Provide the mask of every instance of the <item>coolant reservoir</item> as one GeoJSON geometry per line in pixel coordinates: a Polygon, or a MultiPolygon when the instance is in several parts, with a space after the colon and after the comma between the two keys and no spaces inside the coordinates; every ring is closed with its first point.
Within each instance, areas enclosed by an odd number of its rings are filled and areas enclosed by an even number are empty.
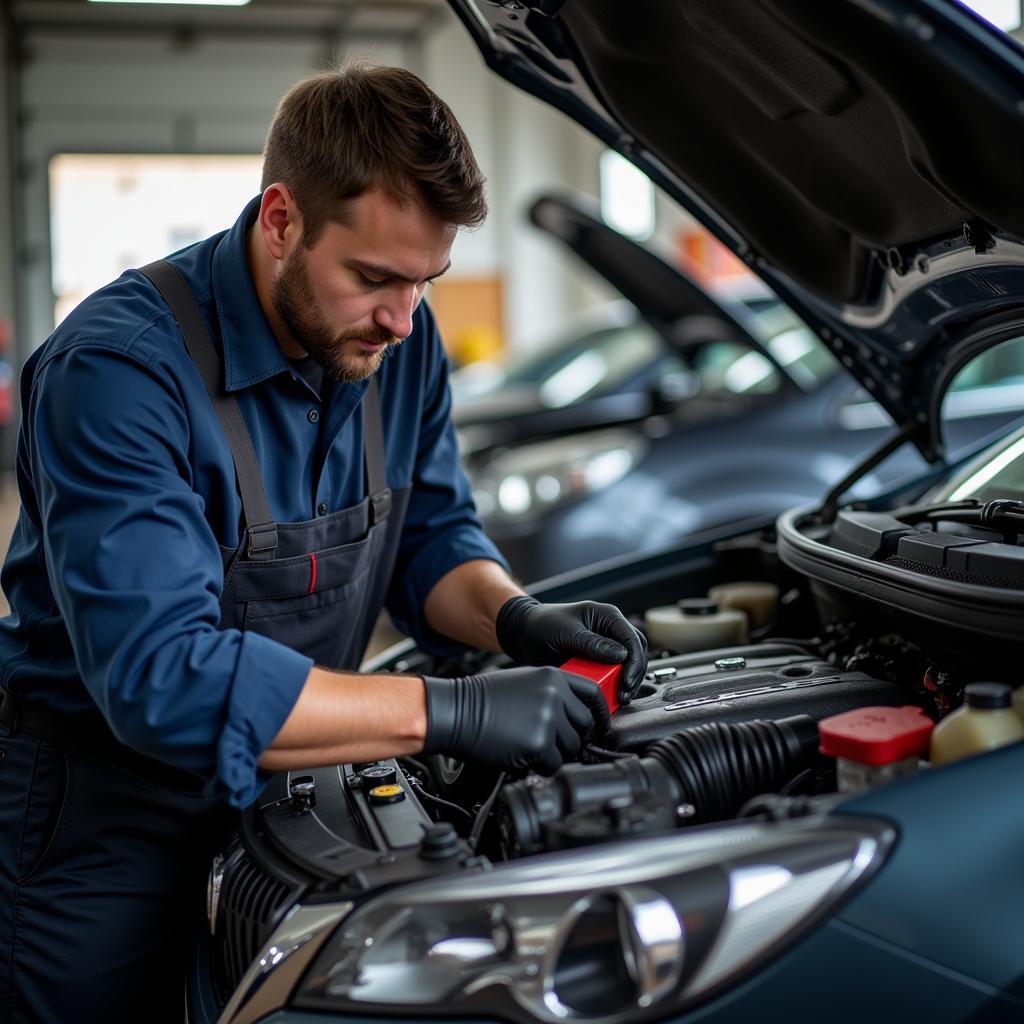
{"type": "Polygon", "coordinates": [[[708,598],[718,604],[721,608],[738,609],[746,613],[750,629],[756,630],[768,624],[776,615],[779,599],[779,588],[773,583],[757,581],[736,581],[711,588],[708,593],[708,598]]]}
{"type": "Polygon", "coordinates": [[[930,755],[932,763],[938,765],[947,763],[1024,739],[1024,722],[1012,706],[1010,686],[997,683],[975,683],[965,686],[963,705],[937,724],[932,734],[930,755]]]}
{"type": "Polygon", "coordinates": [[[840,792],[846,793],[864,790],[917,772],[919,756],[927,751],[934,724],[921,709],[915,706],[892,707],[884,706],[869,706],[825,718],[819,722],[820,753],[837,759],[837,784],[840,792]]]}
{"type": "Polygon", "coordinates": [[[683,599],[674,605],[651,608],[644,614],[644,625],[651,647],[686,652],[745,644],[748,639],[748,621],[745,613],[737,609],[723,609],[714,601],[702,598],[683,599]]]}

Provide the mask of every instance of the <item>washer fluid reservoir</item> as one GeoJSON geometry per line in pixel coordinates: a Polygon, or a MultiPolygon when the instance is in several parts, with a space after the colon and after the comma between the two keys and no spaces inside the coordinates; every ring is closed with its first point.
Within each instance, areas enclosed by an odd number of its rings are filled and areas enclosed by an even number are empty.
{"type": "Polygon", "coordinates": [[[674,605],[651,608],[644,614],[644,627],[652,647],[682,652],[689,652],[745,644],[748,639],[748,616],[740,609],[722,608],[714,601],[702,598],[682,599],[674,605]]]}
{"type": "Polygon", "coordinates": [[[755,581],[736,581],[712,587],[706,596],[723,608],[734,608],[744,611],[747,615],[750,628],[756,630],[768,625],[777,613],[779,601],[779,588],[774,583],[755,581]]]}

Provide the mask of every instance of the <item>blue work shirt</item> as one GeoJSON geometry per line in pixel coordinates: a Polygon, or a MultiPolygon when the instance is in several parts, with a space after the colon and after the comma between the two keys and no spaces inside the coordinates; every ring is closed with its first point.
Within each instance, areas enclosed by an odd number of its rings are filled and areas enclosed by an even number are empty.
{"type": "MultiPolygon", "coordinates": [[[[170,312],[150,282],[133,269],[83,301],[28,361],[21,380],[22,418],[16,468],[22,508],[0,581],[13,612],[0,622],[0,685],[14,693],[66,712],[102,713],[121,743],[209,780],[207,790],[240,807],[252,802],[267,777],[256,762],[288,718],[313,660],[257,633],[218,629],[223,575],[221,548],[237,548],[242,510],[230,451],[212,404],[170,312]]],[[[368,382],[332,385],[323,406],[317,393],[285,358],[259,303],[247,260],[247,233],[259,210],[258,198],[249,204],[232,228],[171,256],[196,298],[224,365],[226,388],[238,401],[259,460],[272,515],[278,523],[303,522],[357,503],[365,496],[362,420],[354,415],[368,382]]],[[[412,490],[386,607],[397,625],[432,650],[454,647],[430,630],[423,616],[423,601],[447,572],[471,558],[504,561],[482,530],[459,461],[450,411],[446,358],[431,313],[422,303],[415,314],[413,332],[378,370],[386,446],[387,484],[412,490]]]]}

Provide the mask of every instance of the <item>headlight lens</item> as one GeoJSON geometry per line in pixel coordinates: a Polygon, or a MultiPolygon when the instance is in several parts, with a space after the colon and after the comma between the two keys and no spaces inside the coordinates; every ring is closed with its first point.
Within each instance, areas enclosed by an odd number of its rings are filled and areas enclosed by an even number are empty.
{"type": "Polygon", "coordinates": [[[606,488],[625,476],[642,458],[648,447],[647,439],[632,431],[612,430],[525,445],[499,454],[472,474],[474,494],[478,510],[485,519],[517,520],[526,518],[580,496],[606,488]]]}
{"type": "Polygon", "coordinates": [[[407,1013],[412,1009],[494,1016],[517,1022],[580,1020],[611,1023],[674,1012],[750,970],[812,920],[817,920],[880,862],[893,837],[887,825],[869,821],[837,818],[764,824],[745,823],[569,852],[508,864],[480,874],[458,874],[396,889],[371,901],[354,913],[325,945],[294,999],[299,1007],[357,1013],[369,1011],[407,1013]]]}

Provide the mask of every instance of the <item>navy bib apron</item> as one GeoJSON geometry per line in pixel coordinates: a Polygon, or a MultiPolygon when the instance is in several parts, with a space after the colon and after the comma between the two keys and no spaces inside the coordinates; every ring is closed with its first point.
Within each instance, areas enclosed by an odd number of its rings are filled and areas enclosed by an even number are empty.
{"type": "MultiPolygon", "coordinates": [[[[201,794],[201,782],[119,745],[101,718],[90,724],[64,720],[6,696],[0,711],[0,995],[0,1024],[162,1023],[183,1021],[185,973],[196,929],[202,926],[209,860],[233,819],[227,807],[201,794]]],[[[238,548],[222,548],[224,567],[220,628],[248,629],[282,642],[330,668],[357,669],[387,591],[396,558],[408,492],[393,493],[386,487],[383,432],[378,383],[373,377],[363,401],[366,498],[357,504],[300,524],[273,521],[252,442],[236,401],[221,387],[222,365],[185,279],[164,260],[141,270],[159,290],[175,316],[190,355],[201,374],[231,449],[244,518],[238,548]]]]}

